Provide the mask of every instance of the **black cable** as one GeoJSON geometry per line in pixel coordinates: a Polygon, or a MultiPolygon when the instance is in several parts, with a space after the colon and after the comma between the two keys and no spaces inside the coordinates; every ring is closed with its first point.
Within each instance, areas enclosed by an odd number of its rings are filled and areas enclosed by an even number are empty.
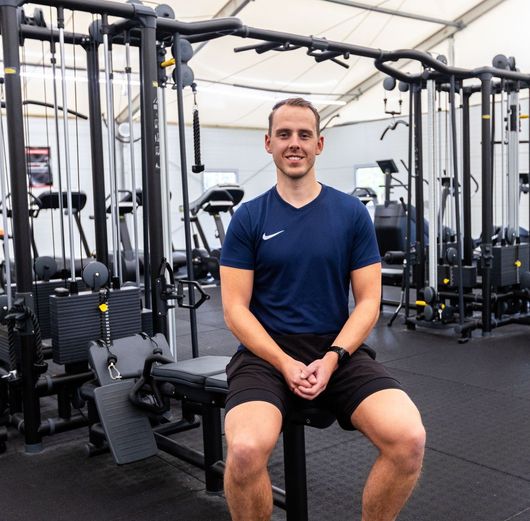
{"type": "Polygon", "coordinates": [[[110,354],[111,338],[109,307],[108,303],[110,290],[107,288],[100,291],[99,305],[98,308],[101,312],[100,327],[101,339],[110,354]]]}

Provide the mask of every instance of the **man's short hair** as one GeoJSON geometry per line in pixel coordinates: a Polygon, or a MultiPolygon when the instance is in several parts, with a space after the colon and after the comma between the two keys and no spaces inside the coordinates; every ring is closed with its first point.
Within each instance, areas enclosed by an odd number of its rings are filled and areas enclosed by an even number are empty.
{"type": "Polygon", "coordinates": [[[278,102],[274,105],[270,114],[269,113],[268,122],[269,122],[268,133],[270,136],[272,133],[272,128],[274,113],[281,107],[285,105],[290,106],[306,108],[310,109],[313,113],[315,117],[316,123],[317,135],[321,134],[320,133],[320,116],[318,112],[312,103],[300,97],[294,98],[289,98],[282,100],[278,102]]]}

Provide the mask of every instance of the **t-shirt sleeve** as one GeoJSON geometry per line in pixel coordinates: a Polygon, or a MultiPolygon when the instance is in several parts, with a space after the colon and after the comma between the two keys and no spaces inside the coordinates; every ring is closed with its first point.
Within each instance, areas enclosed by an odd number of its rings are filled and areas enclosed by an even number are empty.
{"type": "Polygon", "coordinates": [[[220,264],[223,266],[253,270],[255,265],[254,242],[251,232],[250,216],[247,208],[243,204],[234,214],[229,224],[221,252],[220,264]]]}
{"type": "Polygon", "coordinates": [[[376,263],[381,262],[381,258],[375,232],[375,228],[368,211],[365,205],[360,202],[356,214],[356,220],[354,230],[354,241],[351,259],[350,270],[354,270],[376,263]]]}

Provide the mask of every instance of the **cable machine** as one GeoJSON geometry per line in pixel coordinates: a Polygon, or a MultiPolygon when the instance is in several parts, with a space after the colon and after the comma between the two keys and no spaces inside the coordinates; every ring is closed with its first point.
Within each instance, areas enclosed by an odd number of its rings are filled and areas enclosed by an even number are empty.
{"type": "MultiPolygon", "coordinates": [[[[418,94],[414,107],[416,115],[421,114],[420,101],[421,91],[427,91],[427,157],[423,160],[420,117],[415,118],[416,179],[415,186],[417,210],[416,231],[419,240],[412,247],[412,255],[407,260],[417,264],[413,284],[417,291],[415,317],[406,316],[406,324],[413,329],[417,325],[440,325],[456,323],[455,331],[465,342],[476,328],[487,334],[495,327],[511,323],[529,323],[528,255],[529,245],[521,240],[519,221],[519,204],[520,182],[518,163],[519,124],[517,92],[521,85],[528,85],[529,78],[516,70],[513,62],[503,57],[495,57],[493,67],[467,70],[447,66],[444,61],[413,51],[393,53],[376,60],[376,66],[382,71],[400,80],[409,82],[418,94]],[[469,99],[476,92],[481,92],[482,146],[482,230],[478,260],[473,252],[475,243],[471,235],[471,179],[469,151],[469,99]],[[439,167],[440,150],[437,146],[437,128],[434,98],[437,93],[448,92],[449,99],[448,128],[450,165],[447,186],[454,194],[454,239],[444,244],[443,222],[438,220],[440,204],[436,187],[444,177],[435,169],[439,167]],[[493,215],[492,101],[494,92],[510,91],[507,127],[507,168],[504,176],[504,161],[501,174],[503,216],[498,241],[494,234],[493,215]],[[407,75],[387,64],[401,57],[415,59],[423,65],[424,71],[421,75],[407,75]],[[423,220],[423,181],[423,173],[427,174],[429,209],[429,238],[426,244],[419,233],[423,220]],[[461,147],[457,137],[457,94],[462,104],[461,147]],[[464,85],[465,80],[480,79],[481,85],[464,85]],[[427,256],[425,263],[421,258],[422,254],[427,256]]],[[[406,309],[414,304],[407,300],[406,309]]]]}

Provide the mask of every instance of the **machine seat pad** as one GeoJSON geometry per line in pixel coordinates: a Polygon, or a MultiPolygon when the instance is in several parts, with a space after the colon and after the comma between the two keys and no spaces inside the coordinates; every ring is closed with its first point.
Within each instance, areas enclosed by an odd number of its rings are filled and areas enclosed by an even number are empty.
{"type": "Polygon", "coordinates": [[[293,423],[323,429],[328,427],[334,423],[336,419],[335,415],[328,411],[317,407],[309,403],[308,405],[290,412],[285,420],[293,423]]]}
{"type": "Polygon", "coordinates": [[[157,453],[157,447],[151,424],[145,412],[135,407],[129,400],[129,393],[134,385],[134,380],[128,379],[102,386],[94,390],[95,401],[101,423],[113,456],[117,464],[125,464],[151,457],[157,453]]]}
{"type": "Polygon", "coordinates": [[[228,391],[228,387],[226,371],[206,378],[205,385],[205,390],[209,392],[220,393],[226,394],[228,391]]]}
{"type": "Polygon", "coordinates": [[[207,377],[225,372],[226,365],[230,362],[230,357],[224,356],[205,356],[153,367],[152,374],[156,380],[164,381],[175,384],[180,384],[198,386],[203,386],[207,377]]]}

